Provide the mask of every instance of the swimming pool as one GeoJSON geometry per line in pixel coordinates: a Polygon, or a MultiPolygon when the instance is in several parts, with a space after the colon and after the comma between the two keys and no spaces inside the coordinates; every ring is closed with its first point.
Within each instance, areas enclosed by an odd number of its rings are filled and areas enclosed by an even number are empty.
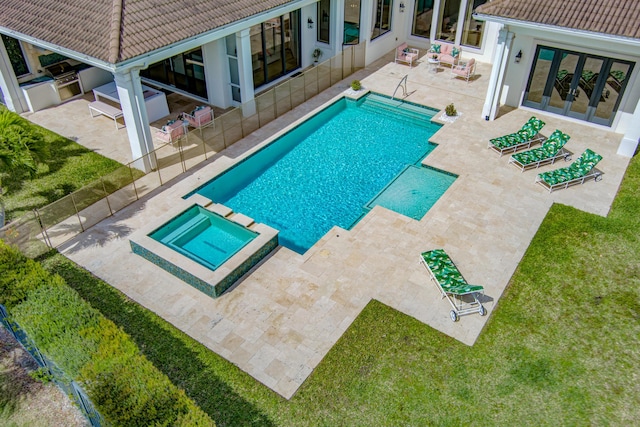
{"type": "Polygon", "coordinates": [[[279,244],[302,254],[335,225],[349,230],[370,208],[364,206],[409,165],[416,165],[437,146],[428,140],[441,126],[430,121],[437,111],[432,109],[371,94],[356,101],[344,97],[332,104],[253,155],[189,194],[197,193],[279,230],[279,244]]]}

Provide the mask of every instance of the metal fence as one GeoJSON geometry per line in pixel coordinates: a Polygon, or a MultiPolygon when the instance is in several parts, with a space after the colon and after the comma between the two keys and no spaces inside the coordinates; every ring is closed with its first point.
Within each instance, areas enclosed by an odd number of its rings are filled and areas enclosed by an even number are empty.
{"type": "Polygon", "coordinates": [[[6,308],[0,304],[0,321],[5,327],[32,357],[38,365],[46,371],[51,376],[52,380],[68,397],[74,401],[79,409],[88,420],[92,426],[106,426],[107,424],[101,415],[95,408],[83,389],[74,381],[69,378],[55,363],[42,354],[38,348],[24,332],[19,325],[8,318],[8,314],[6,308]]]}
{"type": "Polygon", "coordinates": [[[256,113],[245,117],[241,108],[236,108],[215,119],[214,126],[189,132],[186,137],[172,144],[166,144],[90,184],[44,207],[36,209],[20,218],[14,220],[0,230],[0,239],[17,247],[28,256],[35,257],[68,241],[82,232],[207,159],[337,83],[365,66],[365,44],[347,47],[338,55],[313,67],[255,97],[256,113]],[[141,164],[152,165],[152,171],[144,175],[140,170],[141,164]]]}

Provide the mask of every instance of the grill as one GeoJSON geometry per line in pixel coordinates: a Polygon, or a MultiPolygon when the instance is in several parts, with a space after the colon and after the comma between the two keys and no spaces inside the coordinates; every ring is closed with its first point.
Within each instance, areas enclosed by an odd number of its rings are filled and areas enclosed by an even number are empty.
{"type": "Polygon", "coordinates": [[[77,96],[82,95],[83,91],[77,74],[73,66],[64,60],[63,62],[56,63],[46,67],[44,70],[47,75],[53,78],[59,95],[61,100],[66,100],[77,96]]]}

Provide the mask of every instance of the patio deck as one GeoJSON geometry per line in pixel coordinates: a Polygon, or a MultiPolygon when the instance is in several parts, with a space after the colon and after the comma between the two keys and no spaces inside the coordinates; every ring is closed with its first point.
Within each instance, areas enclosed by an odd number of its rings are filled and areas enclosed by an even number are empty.
{"type": "MultiPolygon", "coordinates": [[[[62,253],[236,365],[285,398],[292,396],[372,297],[440,331],[472,346],[489,318],[470,314],[454,324],[449,318],[449,308],[419,262],[420,252],[444,246],[469,282],[485,285],[485,306],[491,314],[536,231],[553,203],[564,203],[598,215],[607,215],[630,159],[615,155],[621,135],[563,119],[520,109],[506,111],[496,120],[488,123],[480,118],[490,71],[489,64],[477,64],[478,78],[470,83],[453,78],[444,66],[438,74],[431,73],[425,58],[411,69],[387,56],[231,146],[203,164],[100,223],[60,248],[62,253]],[[365,88],[390,96],[403,75],[408,74],[408,100],[442,109],[452,101],[462,115],[453,123],[447,123],[431,140],[439,145],[423,163],[460,175],[446,193],[419,222],[377,206],[350,231],[335,227],[303,256],[281,246],[220,298],[213,299],[131,252],[127,236],[144,224],[156,221],[177,199],[265,144],[266,140],[342,93],[351,79],[360,78],[365,88]],[[558,128],[572,136],[566,147],[578,155],[589,146],[604,157],[598,167],[606,173],[602,182],[592,182],[550,194],[534,182],[536,172],[521,172],[487,148],[487,139],[514,131],[534,113],[548,122],[542,132],[547,135],[558,128]]],[[[115,144],[113,123],[105,118],[106,129],[91,133],[105,155],[115,144]]],[[[544,166],[540,172],[566,164],[544,166]]]]}

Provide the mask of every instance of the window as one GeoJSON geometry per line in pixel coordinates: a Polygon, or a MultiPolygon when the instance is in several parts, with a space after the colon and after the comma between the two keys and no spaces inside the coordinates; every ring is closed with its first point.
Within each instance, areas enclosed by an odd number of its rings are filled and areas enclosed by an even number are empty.
{"type": "Polygon", "coordinates": [[[430,37],[431,26],[433,11],[433,0],[416,0],[415,4],[413,20],[412,35],[426,38],[430,37]]]}
{"type": "Polygon", "coordinates": [[[344,19],[344,33],[343,44],[347,45],[352,44],[358,44],[359,42],[360,9],[360,0],[345,0],[344,19]]]}
{"type": "Polygon", "coordinates": [[[446,41],[454,42],[456,37],[457,23],[460,7],[460,0],[443,0],[441,4],[436,39],[446,41]]]}
{"type": "Polygon", "coordinates": [[[3,34],[2,39],[8,54],[9,59],[16,77],[19,77],[30,73],[29,68],[20,44],[19,40],[10,37],[3,34]]]}
{"type": "Polygon", "coordinates": [[[372,35],[372,40],[390,31],[391,29],[391,16],[392,0],[377,0],[377,5],[375,14],[375,18],[372,35]]]}
{"type": "Polygon", "coordinates": [[[149,68],[140,72],[142,76],[167,85],[172,86],[203,98],[207,98],[206,80],[204,74],[204,68],[203,57],[201,48],[197,48],[190,51],[182,53],[149,66],[149,68]]]}
{"type": "Polygon", "coordinates": [[[254,87],[255,88],[277,79],[300,67],[300,24],[299,11],[295,11],[250,27],[250,36],[254,87]]]}
{"type": "Polygon", "coordinates": [[[331,0],[320,0],[317,4],[317,18],[318,22],[317,27],[317,41],[322,42],[329,44],[330,42],[330,4],[331,0]]]}
{"type": "Polygon", "coordinates": [[[466,46],[479,47],[481,43],[484,26],[484,22],[480,21],[477,21],[472,17],[477,7],[487,2],[487,0],[468,0],[464,25],[461,43],[466,46]]]}

